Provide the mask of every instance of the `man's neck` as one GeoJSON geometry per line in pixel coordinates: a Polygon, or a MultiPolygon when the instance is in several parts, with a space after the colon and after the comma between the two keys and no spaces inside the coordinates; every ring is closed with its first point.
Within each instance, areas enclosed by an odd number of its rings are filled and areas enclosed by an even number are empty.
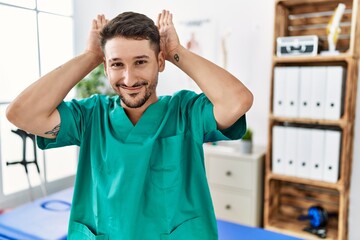
{"type": "Polygon", "coordinates": [[[140,119],[143,114],[148,107],[152,104],[158,101],[158,99],[156,95],[155,98],[151,99],[148,99],[148,101],[144,103],[144,105],[138,108],[130,108],[126,106],[122,103],[122,105],[129,119],[132,123],[135,126],[140,119]]]}
{"type": "Polygon", "coordinates": [[[146,109],[142,109],[138,108],[137,109],[131,108],[124,108],[125,111],[129,119],[132,123],[135,126],[140,119],[146,109]]]}

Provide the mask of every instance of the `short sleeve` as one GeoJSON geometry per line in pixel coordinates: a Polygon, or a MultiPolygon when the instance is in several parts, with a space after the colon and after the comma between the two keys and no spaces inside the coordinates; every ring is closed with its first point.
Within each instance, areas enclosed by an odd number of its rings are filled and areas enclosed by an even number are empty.
{"type": "Polygon", "coordinates": [[[62,102],[57,108],[60,114],[60,118],[61,120],[59,133],[55,139],[50,139],[38,136],[37,137],[37,144],[40,149],[47,149],[66,146],[73,145],[80,145],[82,139],[83,133],[88,125],[92,115],[95,104],[96,106],[97,98],[95,94],[93,97],[85,99],[79,100],[74,100],[67,102],[62,102]]]}
{"type": "Polygon", "coordinates": [[[204,142],[212,142],[224,140],[237,140],[242,138],[246,131],[247,126],[246,123],[246,116],[245,114],[237,120],[233,125],[226,129],[222,130],[215,130],[207,133],[204,137],[204,142]]]}
{"type": "Polygon", "coordinates": [[[193,135],[196,140],[203,142],[217,141],[224,140],[233,140],[240,139],[244,134],[246,130],[246,119],[245,114],[240,118],[230,127],[224,130],[218,130],[213,110],[214,109],[213,105],[207,97],[203,94],[197,94],[193,92],[187,91],[183,91],[178,93],[180,94],[184,105],[185,104],[188,116],[188,120],[190,123],[190,128],[193,135]]]}

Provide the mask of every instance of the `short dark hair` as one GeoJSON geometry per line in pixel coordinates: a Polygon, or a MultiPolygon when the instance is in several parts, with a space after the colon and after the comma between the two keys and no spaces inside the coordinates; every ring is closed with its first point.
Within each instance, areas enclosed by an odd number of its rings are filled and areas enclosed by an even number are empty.
{"type": "Polygon", "coordinates": [[[150,43],[154,48],[156,55],[160,52],[160,35],[157,27],[152,19],[143,14],[132,12],[123,12],[108,22],[105,26],[100,33],[100,41],[102,50],[104,51],[104,48],[107,41],[115,37],[121,37],[139,40],[144,40],[142,39],[150,40],[150,43]]]}

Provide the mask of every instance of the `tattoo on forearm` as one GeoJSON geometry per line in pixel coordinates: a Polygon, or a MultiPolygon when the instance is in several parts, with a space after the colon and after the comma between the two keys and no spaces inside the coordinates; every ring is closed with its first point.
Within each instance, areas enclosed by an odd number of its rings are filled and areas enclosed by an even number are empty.
{"type": "Polygon", "coordinates": [[[176,54],[175,53],[174,58],[177,62],[179,62],[179,58],[180,59],[178,54],[176,54]]]}
{"type": "Polygon", "coordinates": [[[59,124],[56,126],[50,131],[45,132],[45,134],[49,134],[56,137],[57,136],[60,129],[60,124],[59,124]]]}

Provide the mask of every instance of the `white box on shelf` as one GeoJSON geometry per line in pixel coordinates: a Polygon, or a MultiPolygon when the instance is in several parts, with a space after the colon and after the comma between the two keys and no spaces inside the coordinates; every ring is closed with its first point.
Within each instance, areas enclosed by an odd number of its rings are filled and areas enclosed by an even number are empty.
{"type": "Polygon", "coordinates": [[[299,92],[300,90],[299,97],[299,117],[304,118],[311,118],[311,100],[312,78],[312,74],[314,67],[301,67],[300,70],[300,83],[299,92]]]}
{"type": "Polygon", "coordinates": [[[321,129],[312,129],[311,138],[312,143],[310,153],[311,151],[310,162],[310,179],[317,180],[323,180],[323,175],[324,167],[323,169],[324,161],[324,153],[325,135],[325,131],[321,129]]]}
{"type": "Polygon", "coordinates": [[[284,175],[295,176],[296,176],[297,157],[298,133],[298,128],[294,127],[286,127],[285,130],[285,145],[283,146],[285,149],[285,160],[284,175]]]}
{"type": "Polygon", "coordinates": [[[285,142],[285,136],[286,138],[285,131],[285,127],[281,126],[274,126],[272,130],[273,131],[272,138],[273,147],[272,152],[272,172],[278,174],[284,174],[285,170],[285,163],[286,165],[285,158],[285,148],[284,150],[285,142]]]}
{"type": "Polygon", "coordinates": [[[324,160],[324,165],[323,180],[328,182],[335,183],[337,182],[339,175],[339,166],[341,147],[341,131],[327,130],[325,132],[325,139],[324,160]]]}
{"type": "Polygon", "coordinates": [[[282,56],[297,56],[301,55],[310,56],[315,56],[318,54],[319,44],[319,37],[316,35],[309,35],[307,36],[296,36],[278,37],[277,40],[277,56],[281,57],[282,56]]]}
{"type": "Polygon", "coordinates": [[[312,75],[311,101],[310,103],[311,109],[311,118],[318,119],[322,119],[324,118],[325,108],[325,102],[326,80],[326,75],[327,71],[326,67],[322,67],[318,66],[314,67],[312,75]]]}
{"type": "Polygon", "coordinates": [[[312,143],[311,138],[312,140],[311,135],[312,129],[306,128],[299,128],[298,135],[297,156],[296,176],[299,177],[304,178],[306,179],[310,177],[310,163],[311,153],[310,151],[312,143]]]}
{"type": "Polygon", "coordinates": [[[276,116],[284,116],[285,110],[285,105],[286,77],[286,67],[275,67],[274,70],[274,84],[273,89],[274,87],[273,104],[273,114],[276,116]]]}
{"type": "Polygon", "coordinates": [[[326,90],[325,110],[325,114],[324,119],[336,120],[340,119],[342,113],[343,107],[342,98],[343,100],[344,72],[345,72],[343,67],[339,66],[329,66],[331,67],[327,67],[326,90]]]}
{"type": "Polygon", "coordinates": [[[285,94],[285,111],[283,115],[286,117],[298,117],[299,103],[299,83],[300,71],[300,67],[286,67],[285,94]]]}

